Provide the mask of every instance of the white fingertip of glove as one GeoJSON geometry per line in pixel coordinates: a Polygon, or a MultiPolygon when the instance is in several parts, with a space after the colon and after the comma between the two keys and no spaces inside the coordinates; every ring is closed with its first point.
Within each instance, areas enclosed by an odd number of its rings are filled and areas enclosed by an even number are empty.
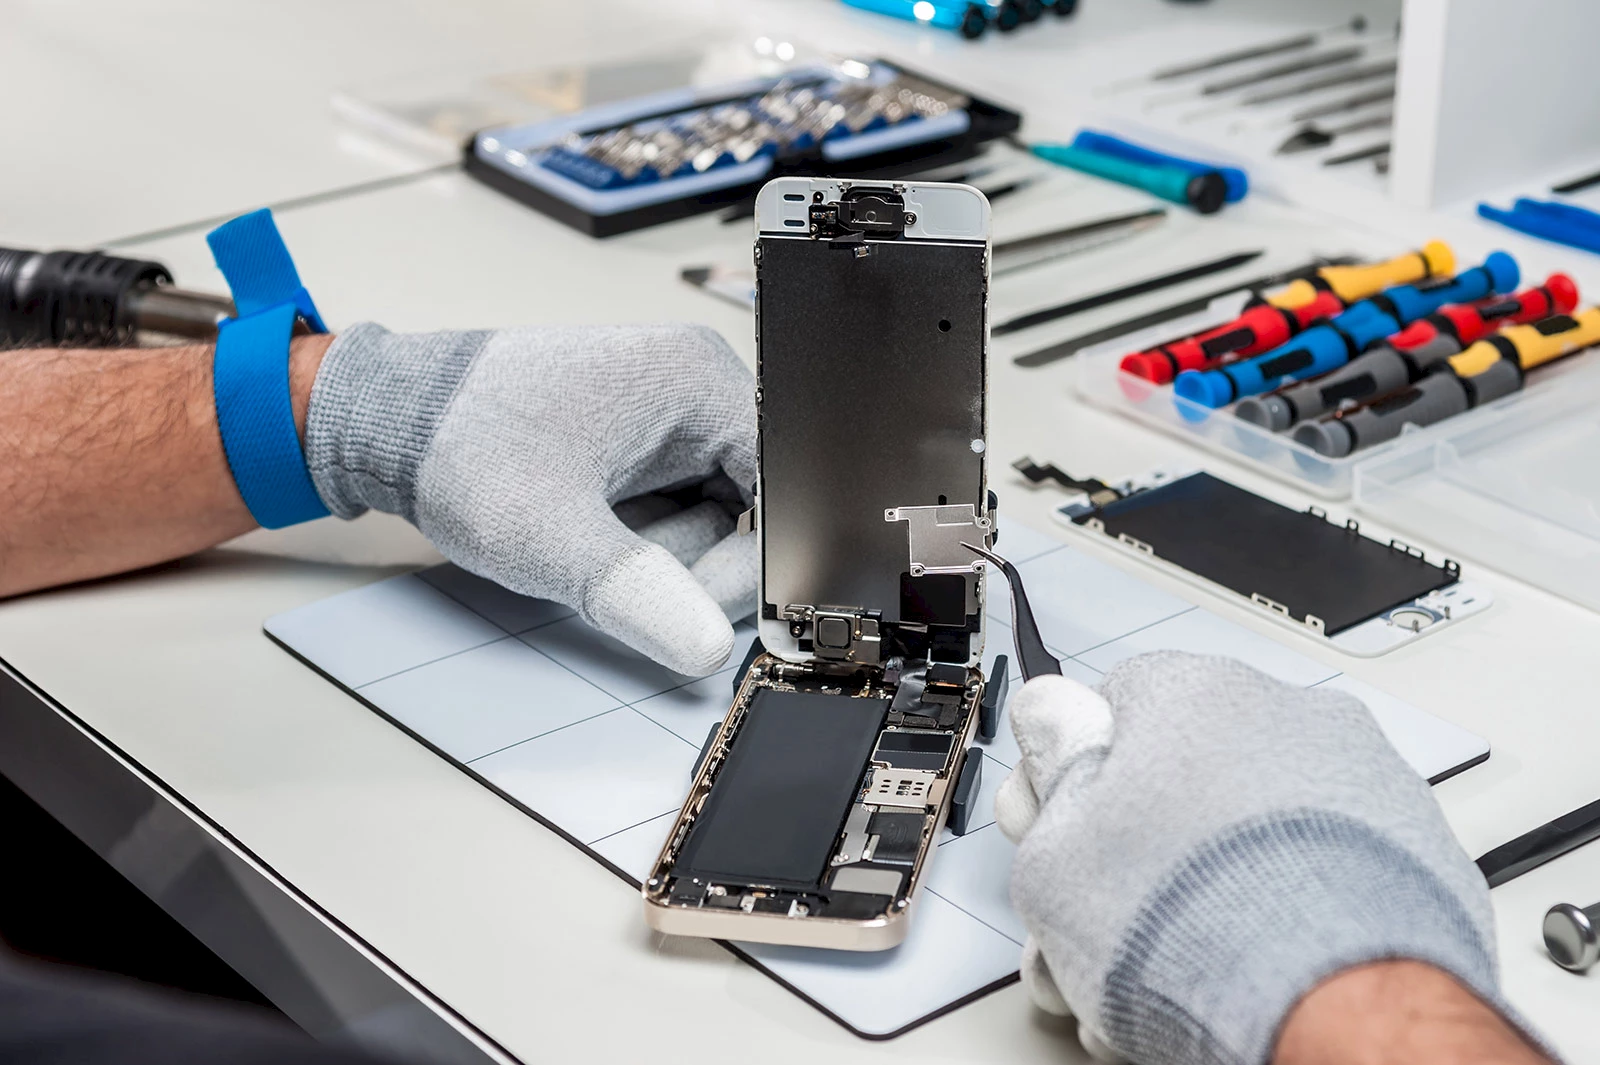
{"type": "Polygon", "coordinates": [[[1073,789],[1089,781],[1103,763],[1112,743],[1113,719],[1109,704],[1097,691],[1075,680],[1059,675],[1044,675],[1027,682],[1010,702],[1010,721],[1023,757],[1019,768],[1025,772],[1035,798],[1034,811],[1061,792],[1070,803],[1073,789]]]}
{"type": "MultiPolygon", "coordinates": [[[[996,820],[1004,836],[1019,844],[1037,820],[1042,800],[1071,803],[1074,790],[1093,778],[1109,751],[1113,730],[1112,711],[1102,695],[1079,682],[1059,675],[1046,675],[1029,680],[1009,703],[1011,725],[1023,757],[1017,768],[1002,782],[995,799],[996,820]]],[[[1036,940],[1030,936],[1024,949],[1021,967],[1022,981],[1033,1000],[1044,1012],[1071,1017],[1075,1012],[1059,990],[1036,940]]],[[[1101,1061],[1120,1061],[1081,1019],[1078,1032],[1086,1050],[1101,1061]]]]}
{"type": "Polygon", "coordinates": [[[579,614],[593,627],[627,644],[670,669],[687,676],[705,676],[724,666],[732,654],[735,636],[722,607],[678,560],[661,545],[642,541],[616,558],[590,584],[579,614]]]}
{"type": "Polygon", "coordinates": [[[1043,794],[1046,798],[1067,779],[1089,777],[1102,762],[1109,748],[1112,731],[1111,711],[1103,696],[1079,682],[1059,675],[1045,675],[1028,682],[1010,702],[1010,720],[1024,760],[1002,783],[996,794],[996,819],[1005,837],[1018,844],[1037,820],[1043,794]]]}
{"type": "Polygon", "coordinates": [[[997,790],[995,800],[995,813],[997,822],[1004,836],[1013,843],[1020,843],[1037,819],[1039,810],[1037,797],[1025,770],[1018,768],[1009,773],[997,790]]]}
{"type": "Polygon", "coordinates": [[[706,501],[656,519],[636,529],[640,536],[667,549],[682,564],[689,567],[711,548],[734,531],[734,521],[723,507],[716,502],[706,501]]]}
{"type": "Polygon", "coordinates": [[[736,623],[752,616],[756,612],[760,569],[759,543],[757,536],[730,534],[712,546],[690,566],[690,572],[706,591],[719,605],[730,622],[736,623]]]}
{"type": "Polygon", "coordinates": [[[1036,941],[1030,936],[1024,947],[1020,968],[1021,981],[1034,1003],[1042,1010],[1056,1016],[1070,1017],[1074,1014],[1070,1006],[1061,995],[1050,972],[1046,961],[1036,941]]]}

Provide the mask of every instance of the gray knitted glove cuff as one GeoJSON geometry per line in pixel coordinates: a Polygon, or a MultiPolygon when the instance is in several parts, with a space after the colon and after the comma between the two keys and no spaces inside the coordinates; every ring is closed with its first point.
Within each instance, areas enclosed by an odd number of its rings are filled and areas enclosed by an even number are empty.
{"type": "Polygon", "coordinates": [[[1236,826],[1197,852],[1142,904],[1113,961],[1104,989],[1100,1015],[1111,1045],[1133,1060],[1150,1063],[1195,1062],[1259,1065],[1269,1059],[1281,1022],[1296,1002],[1322,980],[1346,968],[1380,959],[1402,958],[1427,962],[1449,973],[1509,1018],[1496,990],[1492,944],[1484,943],[1463,901],[1414,856],[1359,821],[1321,810],[1291,811],[1236,826]]]}
{"type": "Polygon", "coordinates": [[[398,336],[373,323],[362,323],[340,334],[327,351],[314,383],[307,417],[305,455],[313,483],[332,514],[351,519],[369,508],[397,514],[414,523],[417,474],[440,422],[460,384],[491,334],[487,331],[455,331],[398,336]]]}

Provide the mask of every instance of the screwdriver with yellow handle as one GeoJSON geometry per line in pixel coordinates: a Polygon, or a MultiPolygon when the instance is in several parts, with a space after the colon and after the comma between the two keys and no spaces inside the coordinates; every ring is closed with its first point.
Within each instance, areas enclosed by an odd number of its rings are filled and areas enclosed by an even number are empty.
{"type": "Polygon", "coordinates": [[[1448,278],[1456,270],[1452,248],[1440,241],[1431,241],[1422,248],[1379,263],[1322,267],[1311,279],[1300,279],[1266,296],[1267,303],[1289,310],[1311,302],[1322,292],[1332,292],[1348,305],[1394,285],[1412,283],[1432,278],[1448,278]]]}
{"type": "Polygon", "coordinates": [[[1353,410],[1343,411],[1320,421],[1302,423],[1294,432],[1294,440],[1326,457],[1340,457],[1398,437],[1406,423],[1425,427],[1521,389],[1527,372],[1600,342],[1600,307],[1591,307],[1575,315],[1556,315],[1531,324],[1513,326],[1482,340],[1446,360],[1441,367],[1418,382],[1353,410]]]}

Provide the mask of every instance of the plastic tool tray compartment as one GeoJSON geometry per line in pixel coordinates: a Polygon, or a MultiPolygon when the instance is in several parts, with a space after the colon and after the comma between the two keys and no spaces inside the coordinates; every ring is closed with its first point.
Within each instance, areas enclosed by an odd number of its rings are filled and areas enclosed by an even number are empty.
{"type": "Polygon", "coordinates": [[[797,68],[780,77],[754,79],[709,90],[682,89],[648,95],[547,122],[481,131],[465,146],[464,167],[473,177],[591,236],[605,237],[696,214],[752,197],[764,182],[779,175],[887,177],[970,158],[982,143],[1018,130],[1021,115],[889,62],[874,60],[797,68]]]}

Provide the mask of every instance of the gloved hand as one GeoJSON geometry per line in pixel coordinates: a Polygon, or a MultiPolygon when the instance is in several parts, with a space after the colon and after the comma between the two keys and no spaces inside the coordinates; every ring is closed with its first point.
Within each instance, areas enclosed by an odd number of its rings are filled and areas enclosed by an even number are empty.
{"type": "Polygon", "coordinates": [[[332,513],[349,519],[370,508],[401,515],[415,524],[450,561],[522,594],[555,600],[574,608],[585,621],[681,673],[711,673],[729,658],[734,638],[730,622],[754,611],[758,565],[755,536],[735,537],[729,512],[747,505],[755,476],[754,379],[715,332],[694,326],[534,328],[400,336],[366,323],[341,334],[326,353],[311,393],[304,446],[313,483],[332,513]],[[706,501],[684,510],[660,492],[702,484],[706,501]]]}
{"type": "Polygon", "coordinates": [[[1105,1060],[1124,1058],[1149,1065],[1172,1062],[1261,1063],[1268,1061],[1279,1025],[1298,1000],[1322,980],[1346,968],[1379,959],[1409,958],[1442,968],[1504,1014],[1497,992],[1492,911],[1486,883],[1454,838],[1427,786],[1388,743],[1365,707],[1348,694],[1291,687],[1231,659],[1162,652],[1127,660],[1106,676],[1098,692],[1060,675],[1034,678],[1013,697],[1009,712],[1023,758],[996,795],[997,823],[1019,847],[1012,875],[1012,898],[1030,932],[1021,973],[1035,1001],[1047,1011],[1076,1014],[1085,1049],[1105,1060]]]}

